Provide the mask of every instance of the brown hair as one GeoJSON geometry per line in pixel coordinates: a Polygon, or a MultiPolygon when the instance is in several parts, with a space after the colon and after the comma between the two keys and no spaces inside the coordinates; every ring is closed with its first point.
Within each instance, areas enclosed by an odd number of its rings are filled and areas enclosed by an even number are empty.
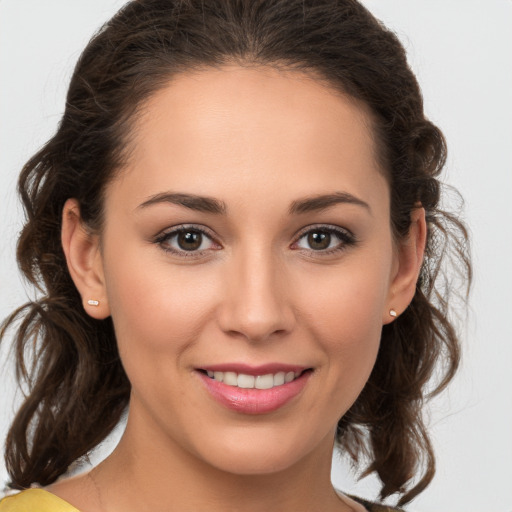
{"type": "Polygon", "coordinates": [[[471,275],[465,226],[455,216],[444,213],[439,206],[441,186],[437,178],[446,160],[445,140],[438,128],[425,118],[420,90],[399,40],[355,0],[132,0],[98,31],[80,57],[70,83],[65,112],[55,136],[23,167],[18,188],[28,217],[18,242],[17,258],[23,274],[42,291],[42,297],[19,308],[4,323],[0,336],[4,338],[8,327],[14,328],[18,381],[27,383],[29,391],[13,422],[6,443],[6,461],[14,489],[34,484],[49,485],[108,435],[119,420],[129,401],[130,385],[120,361],[111,319],[97,321],[87,315],[69,274],[60,241],[61,213],[65,200],[71,197],[79,199],[83,221],[92,229],[101,230],[104,187],[123,166],[131,126],[141,104],[181,71],[236,62],[242,65],[268,65],[310,72],[334,87],[365,103],[371,110],[381,166],[391,185],[391,222],[396,238],[407,236],[412,208],[420,202],[427,212],[428,232],[426,255],[414,298],[405,312],[391,324],[384,326],[378,359],[369,380],[355,404],[340,421],[336,441],[359,464],[368,459],[367,473],[376,471],[382,482],[381,498],[400,492],[400,504],[406,503],[424,489],[434,476],[434,455],[421,414],[424,399],[441,391],[455,374],[459,359],[459,342],[449,316],[445,261],[450,260],[467,284],[471,275]]]}

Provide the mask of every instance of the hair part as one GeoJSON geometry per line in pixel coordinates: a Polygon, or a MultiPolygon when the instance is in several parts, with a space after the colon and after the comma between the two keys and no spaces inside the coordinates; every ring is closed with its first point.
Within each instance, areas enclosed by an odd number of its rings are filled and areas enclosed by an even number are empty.
{"type": "Polygon", "coordinates": [[[446,145],[441,131],[424,116],[421,93],[399,40],[355,0],[140,0],[127,3],[92,39],[78,61],[70,83],[64,115],[55,136],[24,166],[19,179],[19,191],[26,213],[26,222],[18,242],[17,256],[21,272],[44,294],[40,300],[25,304],[4,321],[0,336],[5,339],[8,328],[14,328],[18,380],[26,382],[29,391],[8,433],[5,458],[14,489],[27,487],[35,482],[47,486],[65,472],[72,463],[89,452],[111,432],[129,403],[130,385],[119,358],[112,321],[92,319],[84,312],[80,297],[68,272],[60,240],[62,207],[71,196],[79,201],[82,219],[92,230],[102,230],[104,191],[129,158],[132,129],[145,101],[180,73],[228,64],[274,66],[308,73],[367,106],[372,114],[379,161],[391,187],[391,225],[396,239],[407,237],[412,210],[420,204],[425,208],[428,225],[426,254],[413,301],[403,314],[392,323],[383,327],[381,345],[375,367],[359,398],[339,423],[336,443],[358,463],[370,461],[365,473],[376,472],[382,481],[381,499],[398,492],[400,505],[410,501],[429,484],[435,472],[434,454],[421,413],[426,398],[443,390],[457,370],[460,353],[458,337],[449,317],[453,302],[448,296],[449,280],[444,270],[450,261],[468,284],[471,275],[465,226],[458,218],[440,210],[441,185],[438,178],[446,158],[446,145]]]}

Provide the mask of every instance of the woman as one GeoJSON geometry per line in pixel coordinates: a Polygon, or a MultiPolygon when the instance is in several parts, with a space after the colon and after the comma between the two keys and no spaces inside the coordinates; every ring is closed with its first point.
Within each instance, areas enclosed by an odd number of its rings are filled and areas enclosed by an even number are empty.
{"type": "Polygon", "coordinates": [[[439,211],[440,186],[437,178],[446,158],[443,136],[424,116],[419,89],[397,39],[356,2],[143,0],[128,3],[89,43],[72,77],[65,114],[56,136],[23,168],[19,186],[29,218],[19,240],[18,257],[26,276],[45,291],[45,297],[18,310],[6,321],[3,333],[21,318],[16,337],[21,369],[24,350],[33,343],[37,364],[32,373],[32,389],[15,420],[8,436],[6,458],[14,489],[42,486],[3,500],[0,510],[18,510],[28,502],[79,511],[236,509],[325,510],[378,510],[378,506],[345,496],[332,488],[329,477],[333,443],[380,475],[383,499],[397,493],[401,505],[415,497],[432,479],[435,461],[419,409],[433,371],[441,374],[433,392],[443,389],[456,371],[459,347],[438,282],[442,255],[453,245],[468,269],[468,257],[448,232],[449,225],[467,237],[461,223],[439,211]],[[58,480],[70,466],[108,435],[128,407],[126,432],[112,455],[86,475],[58,480]]]}

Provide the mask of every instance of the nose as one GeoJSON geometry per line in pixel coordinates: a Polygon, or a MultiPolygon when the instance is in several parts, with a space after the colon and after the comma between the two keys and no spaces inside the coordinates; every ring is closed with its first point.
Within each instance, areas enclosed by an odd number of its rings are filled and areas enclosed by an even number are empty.
{"type": "Polygon", "coordinates": [[[286,273],[283,267],[269,251],[259,251],[258,253],[242,254],[230,262],[229,269],[226,269],[225,286],[218,316],[218,320],[222,330],[232,336],[238,336],[252,342],[263,341],[282,336],[292,331],[295,321],[295,317],[290,299],[290,289],[287,285],[286,273]]]}

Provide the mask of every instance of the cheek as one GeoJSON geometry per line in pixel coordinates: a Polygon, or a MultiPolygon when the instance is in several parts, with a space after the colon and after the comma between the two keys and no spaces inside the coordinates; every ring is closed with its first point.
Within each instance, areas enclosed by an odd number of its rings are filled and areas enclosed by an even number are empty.
{"type": "Polygon", "coordinates": [[[123,258],[119,264],[111,265],[107,280],[108,298],[121,354],[129,355],[131,359],[142,358],[158,359],[165,354],[183,352],[193,344],[201,327],[210,313],[215,292],[212,281],[201,276],[202,270],[191,271],[185,267],[176,266],[172,267],[163,261],[152,261],[152,265],[141,265],[142,258],[123,258]]]}
{"type": "Polygon", "coordinates": [[[343,382],[344,392],[351,396],[360,392],[370,374],[375,362],[380,343],[381,333],[380,312],[372,311],[374,305],[364,301],[349,300],[327,303],[322,311],[318,308],[318,320],[315,324],[315,337],[319,342],[328,358],[327,364],[331,373],[331,379],[343,382]]]}
{"type": "Polygon", "coordinates": [[[387,300],[389,267],[385,261],[370,266],[370,259],[365,266],[364,259],[359,259],[357,264],[335,269],[331,272],[308,277],[307,281],[302,281],[303,289],[297,293],[306,297],[306,289],[318,291],[313,294],[309,293],[308,300],[303,302],[301,309],[304,321],[325,356],[333,391],[332,399],[342,403],[342,407],[346,407],[355,400],[367,381],[374,365],[379,347],[382,328],[382,312],[387,300]]]}
{"type": "Polygon", "coordinates": [[[200,338],[200,333],[210,316],[215,295],[212,289],[211,281],[185,271],[180,267],[171,269],[168,265],[159,265],[154,262],[145,268],[125,260],[121,264],[113,266],[107,284],[109,298],[120,358],[132,387],[132,404],[135,396],[139,403],[145,404],[142,409],[154,412],[152,418],[158,418],[168,425],[175,424],[178,420],[174,411],[189,411],[182,404],[187,403],[189,408],[195,408],[194,397],[186,396],[186,388],[180,385],[180,378],[186,378],[183,371],[200,338]]]}
{"type": "Polygon", "coordinates": [[[374,338],[376,332],[380,332],[382,324],[382,312],[387,300],[389,277],[389,264],[367,264],[363,258],[353,258],[354,262],[350,261],[344,266],[334,267],[328,271],[304,273],[302,277],[295,280],[301,286],[295,293],[300,297],[304,298],[301,305],[302,312],[309,318],[312,325],[323,334],[318,338],[332,341],[337,340],[350,345],[354,343],[374,338]]]}

